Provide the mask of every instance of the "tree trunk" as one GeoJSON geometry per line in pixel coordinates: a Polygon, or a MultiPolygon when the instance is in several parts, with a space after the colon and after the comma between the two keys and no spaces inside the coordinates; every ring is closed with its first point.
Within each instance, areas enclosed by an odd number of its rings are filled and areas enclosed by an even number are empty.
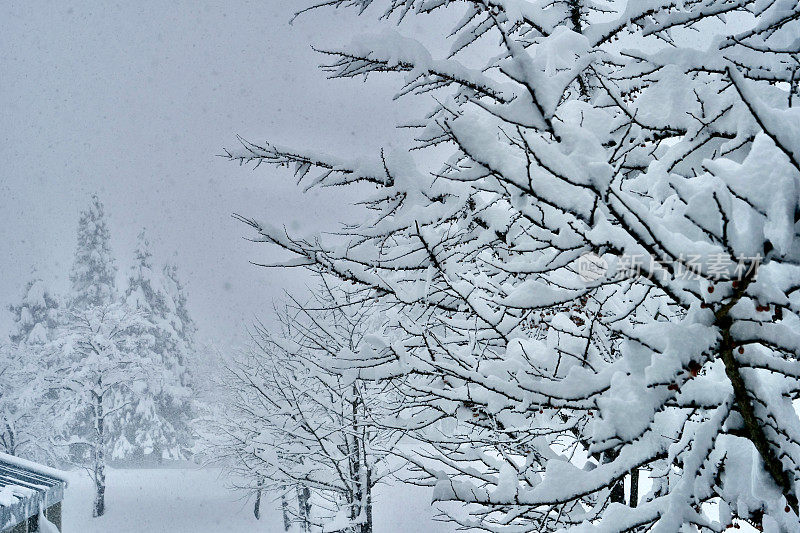
{"type": "Polygon", "coordinates": [[[286,499],[285,487],[282,487],[281,498],[281,506],[283,519],[284,529],[287,533],[291,527],[291,520],[289,514],[287,497],[286,499]]]}
{"type": "Polygon", "coordinates": [[[152,453],[156,460],[156,462],[159,466],[163,464],[163,453],[160,442],[156,441],[153,446],[153,451],[152,453]]]}
{"type": "Polygon", "coordinates": [[[638,503],[638,496],[639,474],[639,468],[634,468],[630,474],[630,491],[629,506],[633,508],[637,507],[638,503]]]}
{"type": "Polygon", "coordinates": [[[310,488],[303,486],[297,488],[298,498],[299,515],[301,524],[301,531],[304,533],[309,533],[311,524],[310,523],[310,488]]]}
{"type": "Polygon", "coordinates": [[[254,516],[258,521],[260,518],[260,509],[262,490],[260,484],[256,492],[256,496],[254,506],[254,516]]]}
{"type": "Polygon", "coordinates": [[[753,400],[745,382],[739,370],[739,364],[734,353],[735,343],[731,333],[733,321],[729,313],[742,297],[755,274],[756,270],[752,268],[752,273],[736,291],[730,301],[715,313],[716,324],[720,331],[721,339],[718,356],[722,359],[726,373],[732,385],[735,403],[742,418],[747,437],[755,447],[764,463],[765,468],[786,499],[787,503],[796,514],[800,514],[797,497],[793,489],[789,474],[771,446],[764,430],[763,425],[756,415],[753,400]]]}
{"type": "Polygon", "coordinates": [[[95,429],[94,466],[95,495],[93,509],[93,517],[99,517],[103,515],[105,511],[105,490],[106,486],[105,471],[104,440],[104,418],[102,396],[95,394],[94,401],[95,429]]]}
{"type": "Polygon", "coordinates": [[[7,443],[4,437],[2,439],[4,447],[9,454],[15,456],[17,455],[16,446],[16,440],[14,435],[14,431],[10,424],[6,421],[6,435],[8,436],[7,443]]]}
{"type": "Polygon", "coordinates": [[[763,425],[758,418],[749,391],[739,370],[739,366],[734,354],[734,344],[730,331],[733,322],[727,314],[718,318],[718,324],[721,330],[722,338],[720,349],[720,356],[724,363],[726,373],[732,385],[735,401],[744,423],[745,432],[763,460],[765,468],[784,496],[788,504],[797,515],[798,513],[798,499],[794,493],[790,477],[772,448],[763,429],[763,425]]]}
{"type": "Polygon", "coordinates": [[[372,494],[371,490],[372,486],[372,476],[371,469],[367,467],[366,480],[366,497],[365,522],[362,526],[362,533],[372,533],[373,527],[372,504],[372,494]]]}
{"type": "Polygon", "coordinates": [[[352,438],[350,466],[350,475],[353,482],[353,500],[351,504],[351,518],[353,520],[364,519],[355,529],[358,533],[369,533],[371,526],[367,517],[369,477],[366,460],[365,437],[363,428],[359,427],[359,421],[363,419],[359,410],[360,405],[358,391],[355,382],[352,387],[352,399],[351,403],[352,415],[351,423],[352,427],[352,438]]]}
{"type": "MultiPolygon", "coordinates": [[[[609,499],[611,503],[625,503],[624,492],[624,475],[612,483],[609,499]]],[[[603,453],[603,463],[608,463],[613,461],[617,457],[619,452],[616,450],[608,450],[603,453]]]]}

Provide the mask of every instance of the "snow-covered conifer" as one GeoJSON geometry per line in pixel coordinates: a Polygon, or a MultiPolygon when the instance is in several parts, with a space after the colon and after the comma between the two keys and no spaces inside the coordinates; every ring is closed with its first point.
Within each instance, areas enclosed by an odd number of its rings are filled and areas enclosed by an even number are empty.
{"type": "Polygon", "coordinates": [[[116,276],[117,270],[110,246],[110,232],[106,221],[105,208],[96,194],[91,197],[90,207],[81,212],[78,225],[76,253],[70,275],[71,289],[69,295],[69,305],[75,309],[86,309],[92,306],[104,306],[115,302],[118,296],[116,290],[116,276]]]}
{"type": "Polygon", "coordinates": [[[42,344],[52,340],[59,323],[60,298],[54,294],[41,278],[36,277],[26,284],[23,295],[19,302],[9,306],[9,310],[12,314],[13,328],[9,336],[10,343],[18,345],[42,344]]]}
{"type": "Polygon", "coordinates": [[[9,306],[13,321],[8,344],[0,345],[0,447],[7,453],[43,460],[50,456],[50,439],[52,435],[50,401],[53,397],[45,378],[53,359],[54,348],[51,342],[57,337],[60,320],[60,300],[47,286],[43,280],[37,277],[28,282],[19,301],[9,306]]]}
{"type": "Polygon", "coordinates": [[[0,451],[13,455],[39,460],[51,459],[50,446],[50,439],[53,435],[51,422],[52,418],[48,398],[49,386],[45,378],[45,363],[49,359],[51,344],[22,345],[3,343],[0,347],[0,451]]]}
{"type": "Polygon", "coordinates": [[[193,325],[185,308],[185,296],[176,277],[165,278],[168,270],[154,269],[150,245],[143,230],[140,234],[126,290],[126,303],[141,314],[141,321],[135,332],[136,351],[149,372],[140,389],[135,391],[131,406],[124,414],[126,439],[134,448],[125,454],[139,459],[152,457],[157,461],[183,458],[190,444],[191,392],[188,386],[188,376],[184,361],[189,353],[193,325]]]}
{"type": "MultiPolygon", "coordinates": [[[[188,308],[188,300],[186,287],[181,278],[176,264],[168,263],[163,266],[164,287],[167,299],[168,317],[173,329],[178,335],[190,352],[195,348],[195,340],[197,328],[188,308]]],[[[184,365],[184,353],[175,353],[175,364],[184,365]]]]}

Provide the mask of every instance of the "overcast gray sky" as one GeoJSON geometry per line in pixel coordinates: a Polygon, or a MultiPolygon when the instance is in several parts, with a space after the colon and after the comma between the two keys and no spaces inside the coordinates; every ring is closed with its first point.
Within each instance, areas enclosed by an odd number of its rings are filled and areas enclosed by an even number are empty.
{"type": "MultiPolygon", "coordinates": [[[[268,250],[243,241],[248,229],[230,218],[233,212],[286,222],[299,229],[330,226],[340,206],[299,195],[289,174],[261,167],[256,173],[217,157],[223,146],[235,145],[235,135],[351,154],[373,153],[396,138],[393,127],[414,102],[387,105],[396,87],[388,80],[326,81],[310,45],[348,42],[353,34],[368,30],[369,19],[355,17],[351,11],[321,12],[287,24],[299,1],[263,0],[247,2],[4,2],[0,8],[0,194],[0,304],[4,308],[16,298],[34,266],[59,289],[64,289],[74,247],[77,218],[92,192],[98,191],[110,215],[114,249],[121,272],[126,273],[138,230],[146,226],[158,258],[175,257],[189,286],[190,305],[204,337],[229,343],[255,315],[265,315],[283,289],[297,290],[305,284],[298,272],[258,269],[247,262],[270,260],[268,250]]],[[[10,318],[3,310],[0,327],[4,333],[10,318]]]]}

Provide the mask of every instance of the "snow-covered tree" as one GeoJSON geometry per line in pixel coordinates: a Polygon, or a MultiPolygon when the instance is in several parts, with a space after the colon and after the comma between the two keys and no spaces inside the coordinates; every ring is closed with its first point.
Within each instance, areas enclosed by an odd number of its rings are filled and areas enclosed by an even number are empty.
{"type": "Polygon", "coordinates": [[[92,516],[98,517],[104,515],[106,482],[105,472],[107,461],[112,455],[123,456],[127,450],[120,450],[124,445],[124,421],[120,415],[131,405],[135,390],[140,389],[143,377],[151,371],[138,355],[137,333],[142,322],[139,316],[121,303],[92,307],[72,311],[63,329],[59,343],[61,350],[61,367],[51,374],[51,387],[59,392],[56,408],[57,417],[54,422],[61,435],[57,445],[65,459],[73,462],[86,469],[94,483],[95,493],[92,516]]]}
{"type": "Polygon", "coordinates": [[[53,348],[52,343],[57,334],[60,318],[60,301],[40,278],[35,278],[26,284],[19,302],[9,306],[13,322],[8,344],[0,345],[0,448],[7,453],[43,460],[49,456],[49,440],[52,435],[48,400],[52,398],[44,377],[48,371],[47,367],[52,361],[53,348]]]}
{"type": "Polygon", "coordinates": [[[127,440],[121,415],[132,402],[134,390],[143,388],[140,383],[150,370],[147,360],[138,357],[135,348],[140,343],[141,321],[137,312],[125,304],[116,288],[116,265],[110,249],[110,235],[103,206],[94,194],[89,208],[81,213],[78,226],[76,255],[70,276],[71,286],[63,321],[54,343],[56,350],[45,374],[51,389],[58,392],[51,404],[56,415],[53,421],[58,434],[56,448],[62,459],[80,464],[90,474],[95,486],[94,516],[101,516],[105,511],[105,468],[109,456],[122,457],[132,448],[127,440]]]}
{"type": "Polygon", "coordinates": [[[54,397],[47,380],[48,370],[47,366],[53,358],[53,345],[49,343],[23,346],[11,344],[0,345],[0,452],[46,462],[53,458],[51,443],[53,436],[53,416],[52,407],[54,397]]]}
{"type": "Polygon", "coordinates": [[[188,375],[184,362],[191,347],[192,324],[185,307],[185,295],[174,277],[166,278],[160,270],[154,269],[149,243],[143,230],[140,234],[126,291],[126,302],[133,309],[138,310],[143,320],[135,333],[136,350],[144,365],[151,371],[140,390],[136,390],[131,407],[124,413],[126,441],[132,446],[125,458],[140,458],[153,457],[159,462],[164,459],[182,459],[189,446],[190,431],[188,425],[191,415],[191,392],[188,386],[188,375]]]}
{"type": "Polygon", "coordinates": [[[41,344],[51,341],[59,324],[60,299],[50,289],[41,278],[36,277],[28,282],[25,286],[21,300],[17,303],[9,306],[13,322],[12,330],[9,336],[11,343],[18,345],[26,345],[41,344]]]}
{"type": "Polygon", "coordinates": [[[373,488],[390,472],[386,457],[396,438],[397,431],[375,425],[374,420],[381,417],[389,395],[385,385],[344,376],[330,370],[338,358],[346,355],[348,360],[363,347],[365,332],[376,319],[373,303],[337,288],[324,286],[310,301],[301,303],[295,300],[277,315],[283,325],[281,334],[270,333],[261,324],[254,328],[252,349],[231,361],[223,384],[228,400],[224,405],[224,417],[212,421],[211,441],[215,456],[251,485],[241,487],[259,496],[263,489],[280,494],[284,515],[293,517],[303,531],[346,531],[356,533],[372,533],[373,488]],[[297,500],[296,509],[288,505],[289,500],[297,500]]]}
{"type": "Polygon", "coordinates": [[[371,336],[371,353],[352,356],[360,378],[392,378],[406,397],[393,415],[421,444],[408,456],[438,499],[471,504],[453,519],[488,531],[677,531],[692,527],[718,532],[741,519],[770,531],[797,531],[800,472],[800,422],[792,403],[800,397],[800,136],[797,106],[800,5],[788,0],[589,1],[585,0],[332,0],[317,7],[340,7],[402,19],[460,12],[448,56],[436,59],[423,43],[391,31],[355,38],[352,44],[322,51],[333,79],[393,71],[406,77],[400,94],[436,94],[428,114],[410,123],[418,128],[416,160],[406,152],[382,152],[373,162],[249,142],[228,153],[233,160],[293,167],[307,186],[348,186],[366,215],[329,238],[297,236],[275,225],[244,217],[261,239],[297,254],[292,264],[338,276],[379,294],[388,323],[371,336]]]}
{"type": "Polygon", "coordinates": [[[39,459],[46,459],[49,444],[48,438],[51,434],[48,426],[50,419],[46,414],[46,403],[43,398],[48,389],[38,365],[39,360],[30,356],[41,357],[44,351],[39,347],[23,351],[15,344],[0,344],[0,451],[13,455],[39,459]]]}
{"type": "Polygon", "coordinates": [[[179,437],[179,442],[184,453],[193,444],[193,432],[189,423],[196,417],[196,403],[195,394],[196,380],[193,373],[205,362],[196,360],[207,347],[198,347],[196,339],[197,327],[189,312],[187,290],[186,286],[183,282],[176,264],[167,262],[162,269],[162,276],[167,308],[166,319],[175,335],[173,348],[163,352],[162,361],[171,378],[171,383],[165,395],[162,410],[169,418],[179,437]]]}
{"type": "Polygon", "coordinates": [[[90,207],[80,213],[77,237],[77,247],[73,264],[70,274],[71,289],[69,295],[69,305],[75,309],[86,309],[93,306],[102,307],[113,303],[117,300],[116,279],[117,268],[110,247],[110,231],[108,227],[104,207],[95,193],[91,198],[90,207]]]}
{"type": "MultiPolygon", "coordinates": [[[[168,263],[163,266],[164,286],[167,298],[168,317],[174,331],[190,351],[195,348],[195,339],[197,328],[188,309],[188,300],[186,287],[181,278],[176,264],[168,263]]],[[[185,353],[175,353],[176,364],[184,365],[185,353]]]]}

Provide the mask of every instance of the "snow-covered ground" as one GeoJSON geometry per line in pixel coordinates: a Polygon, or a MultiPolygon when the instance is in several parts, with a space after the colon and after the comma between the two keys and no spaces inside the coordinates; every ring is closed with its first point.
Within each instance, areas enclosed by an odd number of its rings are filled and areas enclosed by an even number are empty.
{"type": "MultiPolygon", "coordinates": [[[[256,521],[252,512],[252,501],[242,500],[239,494],[229,491],[218,470],[185,467],[161,469],[108,469],[107,514],[99,519],[91,518],[92,487],[88,477],[77,471],[71,473],[63,510],[64,533],[191,533],[222,532],[229,533],[283,533],[281,516],[276,507],[269,499],[265,502],[261,519],[256,521]]],[[[429,492],[405,486],[384,487],[375,511],[375,533],[448,533],[456,530],[450,525],[432,521],[435,511],[429,504],[429,492]]]]}

